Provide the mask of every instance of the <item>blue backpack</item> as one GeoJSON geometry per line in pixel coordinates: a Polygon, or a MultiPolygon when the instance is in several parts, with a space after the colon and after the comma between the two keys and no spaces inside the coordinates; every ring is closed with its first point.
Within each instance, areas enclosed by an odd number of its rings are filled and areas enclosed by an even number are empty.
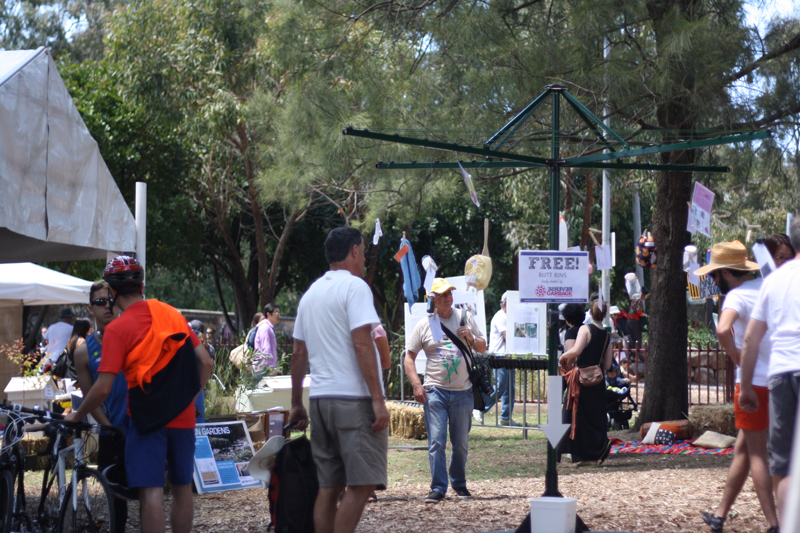
{"type": "Polygon", "coordinates": [[[258,327],[256,326],[256,327],[252,328],[248,335],[246,343],[248,347],[252,350],[255,350],[255,340],[258,327]]]}

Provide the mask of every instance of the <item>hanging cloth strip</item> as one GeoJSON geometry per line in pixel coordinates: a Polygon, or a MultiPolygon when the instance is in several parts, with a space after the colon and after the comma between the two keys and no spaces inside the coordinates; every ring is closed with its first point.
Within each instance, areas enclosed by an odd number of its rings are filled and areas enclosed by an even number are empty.
{"type": "Polygon", "coordinates": [[[418,296],[418,291],[421,286],[421,282],[419,273],[414,254],[410,242],[404,238],[401,241],[401,249],[407,246],[407,252],[399,259],[404,279],[403,286],[404,294],[409,305],[413,305],[417,300],[418,296]]]}

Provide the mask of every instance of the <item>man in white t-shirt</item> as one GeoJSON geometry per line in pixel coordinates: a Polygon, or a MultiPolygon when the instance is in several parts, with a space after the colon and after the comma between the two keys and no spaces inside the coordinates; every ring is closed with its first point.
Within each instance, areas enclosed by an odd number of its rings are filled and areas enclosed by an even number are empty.
{"type": "MultiPolygon", "coordinates": [[[[786,262],[765,279],[746,331],[744,346],[742,350],[742,373],[739,403],[743,410],[753,412],[759,408],[760,401],[753,387],[757,348],[764,337],[769,335],[772,347],[769,366],[769,405],[770,425],[769,429],[770,469],[777,486],[777,499],[780,522],[785,521],[788,492],[790,484],[789,472],[800,383],[800,252],[794,259],[786,262]]],[[[790,241],[795,250],[800,250],[800,217],[795,217],[790,227],[790,241]]]]}
{"type": "MultiPolygon", "coordinates": [[[[500,425],[509,426],[521,426],[512,417],[514,404],[515,386],[515,374],[514,369],[496,368],[497,393],[501,398],[501,404],[500,425]]],[[[491,321],[489,344],[489,351],[498,354],[506,354],[506,333],[507,317],[506,313],[508,290],[501,297],[501,308],[494,316],[491,321]]]]}
{"type": "Polygon", "coordinates": [[[297,429],[306,429],[310,417],[303,404],[303,382],[310,363],[311,371],[310,401],[311,443],[320,487],[314,510],[315,532],[351,533],[355,530],[367,501],[376,488],[385,488],[387,483],[387,464],[389,415],[385,405],[378,352],[372,338],[373,326],[379,323],[370,288],[361,277],[365,264],[365,247],[361,233],[354,228],[342,227],[331,231],[325,240],[325,253],[331,269],[312,284],[300,300],[293,333],[294,340],[291,369],[292,383],[292,407],[288,422],[298,422],[297,429]]]}
{"type": "MultiPolygon", "coordinates": [[[[778,512],[782,523],[786,517],[786,509],[790,483],[789,472],[800,378],[800,295],[800,253],[796,253],[794,260],[787,261],[765,279],[749,321],[742,351],[742,379],[739,406],[749,413],[758,409],[760,402],[752,386],[756,355],[756,347],[765,336],[769,335],[772,345],[769,363],[769,446],[770,470],[777,484],[778,512]]],[[[800,250],[800,217],[795,217],[789,231],[789,239],[795,250],[800,250]]]]}
{"type": "Polygon", "coordinates": [[[468,436],[470,431],[474,401],[468,366],[463,353],[444,331],[445,328],[460,340],[466,351],[468,345],[475,351],[484,353],[488,347],[472,316],[467,312],[454,308],[452,292],[455,288],[442,278],[435,278],[428,296],[433,299],[435,313],[417,323],[406,342],[407,353],[404,362],[405,370],[413,387],[415,400],[423,405],[428,438],[429,459],[432,478],[431,491],[425,499],[426,503],[438,503],[444,500],[449,483],[460,499],[472,497],[466,485],[466,464],[468,452],[468,436]],[[425,351],[427,361],[424,387],[420,380],[415,367],[416,356],[421,350],[425,351]],[[446,450],[448,427],[452,448],[449,469],[447,465],[446,450]]]}
{"type": "Polygon", "coordinates": [[[770,532],[777,531],[778,522],[768,462],[769,394],[767,377],[770,353],[770,342],[767,336],[760,342],[753,381],[753,387],[761,401],[761,407],[754,413],[743,411],[738,404],[741,377],[740,358],[746,329],[757,300],[763,279],[752,277],[752,273],[759,270],[758,264],[747,260],[747,251],[744,245],[738,241],[717,243],[712,249],[709,264],[695,271],[696,275],[708,274],[725,297],[716,332],[720,343],[729,357],[737,364],[734,398],[735,421],[738,432],[733,458],[720,504],[713,513],[703,512],[703,519],[715,531],[721,531],[728,513],[750,473],[770,532]]]}
{"type": "Polygon", "coordinates": [[[73,311],[68,307],[63,307],[60,313],[60,320],[49,327],[45,333],[43,338],[47,341],[46,350],[46,354],[50,361],[55,362],[66,347],[71,337],[73,329],[73,311]]]}

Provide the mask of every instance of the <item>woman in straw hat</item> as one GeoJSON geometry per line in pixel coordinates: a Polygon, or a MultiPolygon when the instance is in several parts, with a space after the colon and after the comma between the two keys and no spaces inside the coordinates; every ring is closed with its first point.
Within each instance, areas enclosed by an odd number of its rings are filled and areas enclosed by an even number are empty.
{"type": "Polygon", "coordinates": [[[741,378],[740,359],[746,329],[757,300],[763,279],[753,278],[752,273],[759,270],[759,264],[747,260],[747,248],[738,241],[719,243],[713,246],[709,264],[695,271],[697,275],[708,275],[726,297],[719,317],[717,336],[727,355],[737,364],[734,400],[735,421],[738,433],[734,449],[734,456],[727,478],[721,502],[713,513],[703,512],[703,520],[716,532],[721,532],[728,513],[750,472],[761,507],[769,526],[768,533],[776,533],[778,529],[778,520],[770,475],[767,446],[769,421],[768,398],[768,370],[771,345],[768,336],[761,342],[753,382],[761,404],[760,409],[754,413],[745,412],[739,407],[738,400],[741,378]]]}

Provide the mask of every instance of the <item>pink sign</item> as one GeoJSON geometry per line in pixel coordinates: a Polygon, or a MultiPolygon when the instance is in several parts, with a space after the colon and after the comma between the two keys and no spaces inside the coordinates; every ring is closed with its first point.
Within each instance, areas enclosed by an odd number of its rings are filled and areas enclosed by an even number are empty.
{"type": "Polygon", "coordinates": [[[694,204],[700,209],[710,214],[715,194],[698,182],[695,182],[695,185],[692,202],[694,204]]]}

